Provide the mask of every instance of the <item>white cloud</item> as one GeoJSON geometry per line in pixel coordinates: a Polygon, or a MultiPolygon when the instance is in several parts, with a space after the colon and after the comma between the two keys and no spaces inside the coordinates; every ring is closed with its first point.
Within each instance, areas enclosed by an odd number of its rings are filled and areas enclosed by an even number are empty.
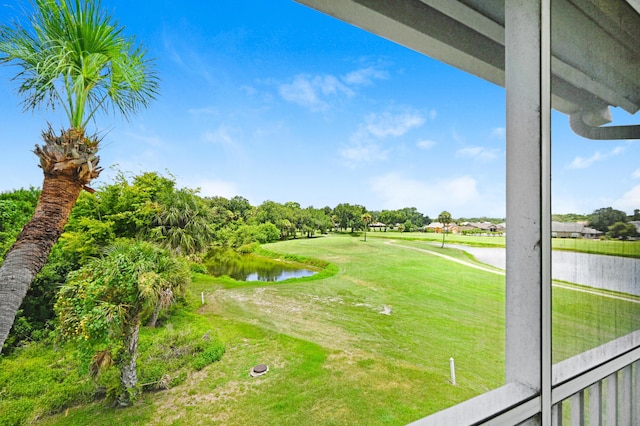
{"type": "Polygon", "coordinates": [[[214,87],[218,85],[215,69],[210,65],[211,61],[203,54],[203,50],[196,48],[195,40],[186,38],[184,34],[172,30],[168,31],[166,27],[163,33],[163,45],[168,57],[184,71],[189,75],[199,77],[214,87]]]}
{"type": "Polygon", "coordinates": [[[352,71],[340,77],[330,74],[300,74],[295,76],[291,82],[280,84],[278,90],[281,97],[287,101],[294,103],[314,111],[323,111],[328,109],[331,105],[331,101],[343,97],[349,98],[353,97],[356,93],[355,89],[360,86],[368,86],[373,84],[375,80],[383,80],[389,77],[388,72],[378,67],[370,66],[352,71]]]}
{"type": "MultiPolygon", "coordinates": [[[[143,143],[150,146],[158,148],[159,147],[164,147],[168,146],[160,137],[154,136],[148,134],[144,134],[128,132],[123,132],[126,139],[132,140],[143,143]]],[[[141,131],[145,132],[145,129],[141,129],[141,131]]]]}
{"type": "Polygon", "coordinates": [[[437,111],[435,109],[431,109],[428,114],[429,119],[433,121],[434,120],[437,118],[437,111]]]}
{"type": "Polygon", "coordinates": [[[331,95],[335,96],[342,95],[350,97],[354,94],[353,90],[344,84],[336,77],[332,75],[305,75],[301,74],[294,77],[292,83],[282,84],[279,87],[279,93],[285,100],[315,111],[321,111],[325,110],[329,107],[329,103],[324,99],[331,95]]]}
{"type": "Polygon", "coordinates": [[[610,154],[611,156],[616,155],[618,155],[624,152],[626,148],[627,147],[621,146],[617,146],[612,150],[610,154]]]}
{"type": "Polygon", "coordinates": [[[472,146],[459,149],[456,153],[456,156],[461,157],[465,157],[480,161],[490,161],[496,158],[499,154],[499,150],[480,146],[472,146]]]}
{"type": "Polygon", "coordinates": [[[614,206],[618,209],[625,211],[629,213],[635,209],[640,208],[640,185],[636,185],[624,194],[618,199],[614,202],[614,206]]]}
{"type": "Polygon", "coordinates": [[[568,167],[571,169],[582,169],[587,168],[592,165],[592,164],[605,158],[600,152],[596,152],[595,154],[588,158],[578,156],[572,161],[568,167]]]}
{"type": "Polygon", "coordinates": [[[587,158],[578,156],[567,166],[570,169],[582,169],[587,168],[597,162],[602,161],[612,156],[619,155],[625,151],[626,147],[622,146],[618,146],[608,153],[603,154],[599,151],[595,152],[592,156],[587,158]]]}
{"type": "Polygon", "coordinates": [[[640,169],[638,169],[634,171],[632,175],[633,178],[640,179],[640,169]]]}
{"type": "Polygon", "coordinates": [[[372,143],[355,145],[339,150],[339,153],[347,165],[351,166],[355,166],[361,163],[368,163],[378,161],[386,160],[389,151],[381,148],[378,144],[372,143]]]}
{"type": "Polygon", "coordinates": [[[408,178],[399,173],[390,173],[385,175],[374,178],[370,181],[370,190],[378,195],[382,201],[384,209],[396,209],[411,206],[415,206],[420,211],[431,216],[435,216],[444,210],[448,210],[455,216],[470,216],[479,215],[504,216],[504,203],[497,202],[490,196],[479,193],[477,180],[470,176],[463,176],[439,179],[431,181],[425,181],[408,178]]]}
{"type": "Polygon", "coordinates": [[[410,111],[399,113],[394,113],[386,111],[380,114],[370,114],[365,119],[365,127],[370,134],[380,139],[390,136],[398,137],[403,135],[413,128],[420,127],[425,121],[424,116],[416,111],[410,111]]]}
{"type": "Polygon", "coordinates": [[[502,127],[497,127],[492,130],[490,136],[491,138],[500,139],[505,139],[506,135],[506,128],[502,127]]]}
{"type": "Polygon", "coordinates": [[[213,130],[208,130],[203,134],[202,139],[206,142],[218,145],[229,147],[238,147],[239,144],[233,134],[237,132],[235,129],[228,127],[224,125],[220,125],[217,129],[213,130]]]}
{"type": "Polygon", "coordinates": [[[189,114],[198,116],[201,115],[217,115],[219,112],[217,108],[211,107],[204,107],[200,108],[191,108],[187,110],[189,114]]]}
{"type": "Polygon", "coordinates": [[[362,163],[368,163],[387,159],[391,149],[384,149],[381,142],[388,137],[401,137],[412,129],[421,126],[425,120],[421,113],[415,111],[408,110],[397,113],[387,111],[377,114],[369,114],[360,125],[355,133],[351,135],[349,145],[343,149],[339,150],[339,154],[348,166],[354,167],[362,163]]]}
{"type": "Polygon", "coordinates": [[[421,140],[417,142],[416,145],[419,149],[425,150],[429,150],[431,148],[436,145],[436,142],[431,140],[421,140]]]}
{"type": "Polygon", "coordinates": [[[375,67],[368,67],[350,72],[342,77],[342,81],[349,85],[372,85],[374,80],[384,80],[389,78],[388,72],[375,67]]]}
{"type": "Polygon", "coordinates": [[[256,95],[258,91],[257,90],[255,87],[247,85],[242,85],[241,87],[240,85],[240,90],[248,96],[252,96],[256,95]]]}

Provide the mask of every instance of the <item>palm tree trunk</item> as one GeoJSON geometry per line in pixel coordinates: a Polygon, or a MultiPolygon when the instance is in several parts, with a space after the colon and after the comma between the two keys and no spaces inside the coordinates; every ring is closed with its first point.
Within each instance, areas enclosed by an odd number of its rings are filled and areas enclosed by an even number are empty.
{"type": "Polygon", "coordinates": [[[156,326],[160,311],[162,307],[161,303],[159,301],[154,308],[154,309],[150,318],[147,324],[147,326],[151,328],[155,328],[156,326]]]}
{"type": "Polygon", "coordinates": [[[83,187],[81,183],[66,175],[45,173],[42,191],[33,218],[25,225],[14,244],[6,254],[3,263],[0,267],[0,351],[9,333],[18,310],[34,278],[45,264],[52,248],[59,238],[68,219],[71,211],[83,187]]]}
{"type": "Polygon", "coordinates": [[[137,316],[127,331],[127,334],[125,338],[125,350],[126,352],[124,361],[120,367],[120,373],[121,383],[124,388],[124,392],[118,399],[119,405],[124,406],[130,405],[135,397],[137,381],[136,361],[139,335],[140,321],[137,316]]]}

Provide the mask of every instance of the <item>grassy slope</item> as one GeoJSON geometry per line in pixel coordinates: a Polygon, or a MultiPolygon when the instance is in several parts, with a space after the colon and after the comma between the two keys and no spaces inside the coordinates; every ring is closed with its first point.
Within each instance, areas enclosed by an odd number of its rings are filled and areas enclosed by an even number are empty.
{"type": "MultiPolygon", "coordinates": [[[[191,328],[194,336],[210,330],[226,343],[227,351],[222,360],[188,376],[185,382],[167,391],[145,394],[136,406],[125,410],[113,410],[100,402],[71,408],[68,412],[43,419],[44,424],[194,424],[264,425],[403,424],[503,384],[504,364],[504,276],[469,268],[429,254],[390,246],[382,239],[370,239],[365,243],[357,238],[335,236],[275,243],[266,247],[270,251],[319,258],[337,265],[337,275],[319,280],[301,279],[275,285],[253,284],[243,285],[202,275],[192,286],[191,305],[199,306],[201,292],[205,293],[207,303],[194,312],[171,318],[173,329],[191,328]],[[248,376],[250,368],[259,363],[269,364],[270,372],[256,379],[248,376]],[[450,356],[456,359],[458,387],[448,384],[450,356]],[[384,305],[391,308],[391,315],[380,314],[384,305]]],[[[559,288],[554,291],[556,356],[557,360],[636,328],[640,317],[640,305],[559,288]]],[[[469,261],[468,257],[456,250],[441,250],[422,241],[405,241],[401,243],[438,251],[469,261]]]]}

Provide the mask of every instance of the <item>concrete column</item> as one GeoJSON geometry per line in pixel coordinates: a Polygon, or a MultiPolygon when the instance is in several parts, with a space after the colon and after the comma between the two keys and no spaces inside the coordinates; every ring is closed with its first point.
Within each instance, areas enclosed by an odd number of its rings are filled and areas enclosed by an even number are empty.
{"type": "Polygon", "coordinates": [[[542,416],[532,423],[551,424],[550,388],[551,384],[551,301],[550,158],[550,0],[505,0],[505,10],[507,145],[507,200],[506,327],[506,382],[518,382],[537,390],[542,394],[542,416]]]}

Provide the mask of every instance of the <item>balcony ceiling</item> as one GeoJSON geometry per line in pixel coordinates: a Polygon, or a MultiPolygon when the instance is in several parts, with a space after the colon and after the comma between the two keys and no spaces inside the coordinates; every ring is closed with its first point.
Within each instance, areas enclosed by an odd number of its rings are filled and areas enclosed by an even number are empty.
{"type": "MultiPolygon", "coordinates": [[[[609,106],[620,107],[632,115],[640,109],[640,0],[552,0],[552,108],[570,115],[577,113],[592,127],[611,122],[609,106]]],[[[505,87],[505,25],[504,0],[296,0],[302,3],[366,30],[501,86],[505,87]]]]}

